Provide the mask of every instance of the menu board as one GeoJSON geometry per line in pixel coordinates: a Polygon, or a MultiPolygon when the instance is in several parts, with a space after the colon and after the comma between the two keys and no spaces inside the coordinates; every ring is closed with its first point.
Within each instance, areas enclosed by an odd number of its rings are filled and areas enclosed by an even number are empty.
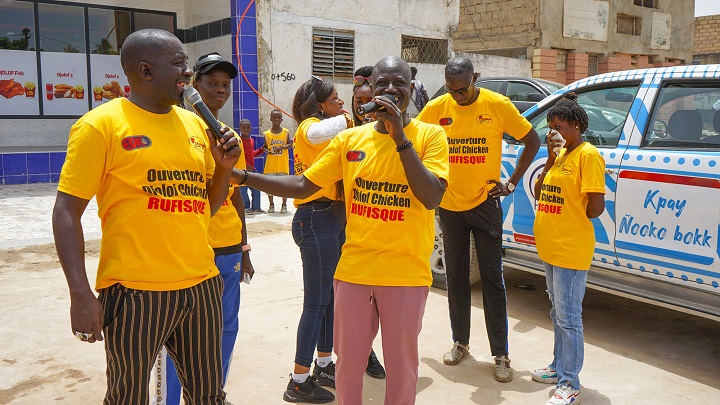
{"type": "Polygon", "coordinates": [[[44,115],[82,115],[88,111],[88,95],[85,88],[87,84],[87,67],[86,54],[81,53],[41,52],[42,76],[44,86],[42,90],[44,115]]]}
{"type": "Polygon", "coordinates": [[[10,50],[0,49],[0,91],[0,115],[39,115],[39,109],[38,94],[36,86],[38,82],[36,53],[30,51],[10,50]]]}
{"type": "Polygon", "coordinates": [[[130,92],[130,88],[120,62],[120,56],[114,55],[90,54],[92,92],[89,94],[92,98],[92,109],[110,100],[120,97],[128,97],[130,92]]]}

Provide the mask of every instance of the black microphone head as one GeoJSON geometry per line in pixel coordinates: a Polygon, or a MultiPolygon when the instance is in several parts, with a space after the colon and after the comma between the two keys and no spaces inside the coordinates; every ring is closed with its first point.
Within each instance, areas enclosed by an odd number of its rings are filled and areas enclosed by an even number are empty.
{"type": "MultiPolygon", "coordinates": [[[[357,115],[361,116],[372,112],[385,110],[383,109],[385,108],[373,101],[368,102],[368,103],[358,106],[356,110],[357,115]]],[[[395,104],[398,102],[397,98],[392,95],[388,94],[383,94],[378,97],[382,97],[395,104]]]]}
{"type": "Polygon", "coordinates": [[[197,103],[198,101],[202,101],[201,95],[191,86],[189,85],[185,87],[185,89],[182,96],[186,99],[189,104],[193,105],[197,103]]]}

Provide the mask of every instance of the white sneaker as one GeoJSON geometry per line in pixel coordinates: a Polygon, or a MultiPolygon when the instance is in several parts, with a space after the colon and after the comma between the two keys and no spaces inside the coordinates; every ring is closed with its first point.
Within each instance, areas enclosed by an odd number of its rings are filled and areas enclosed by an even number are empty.
{"type": "Polygon", "coordinates": [[[577,404],[580,402],[579,395],[581,390],[573,390],[568,383],[557,388],[553,396],[547,401],[546,405],[564,405],[577,404]]]}
{"type": "Polygon", "coordinates": [[[552,369],[549,366],[541,369],[537,369],[531,372],[531,376],[534,381],[547,384],[558,384],[558,378],[557,371],[552,369]]]}

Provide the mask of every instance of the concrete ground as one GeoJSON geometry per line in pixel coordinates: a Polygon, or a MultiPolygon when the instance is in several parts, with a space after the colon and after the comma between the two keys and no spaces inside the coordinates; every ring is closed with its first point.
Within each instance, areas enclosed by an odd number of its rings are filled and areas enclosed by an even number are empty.
{"type": "MultiPolygon", "coordinates": [[[[79,342],[72,334],[69,323],[69,301],[66,285],[51,240],[50,218],[56,185],[0,186],[0,366],[0,405],[101,403],[105,386],[103,346],[79,342]]],[[[583,405],[629,404],[654,405],[719,403],[720,393],[720,323],[589,290],[584,305],[586,363],[581,374],[583,405]]],[[[510,352],[516,379],[507,385],[493,381],[493,366],[484,329],[481,290],[473,289],[473,330],[470,356],[454,367],[442,365],[442,354],[451,347],[445,291],[431,288],[420,338],[420,362],[417,403],[430,405],[449,404],[544,404],[553,388],[530,381],[530,370],[549,364],[552,348],[552,330],[548,315],[549,307],[542,277],[506,268],[509,308],[510,352]]],[[[299,253],[289,233],[293,209],[287,214],[257,215],[248,220],[253,263],[258,272],[250,285],[242,285],[241,329],[227,386],[228,399],[236,404],[281,404],[294,355],[296,329],[302,305],[302,283],[299,253]]],[[[95,205],[91,203],[83,221],[87,238],[87,265],[92,279],[97,263],[99,228],[95,205]]],[[[365,404],[383,404],[384,381],[365,377],[365,404]]],[[[374,346],[382,360],[379,338],[374,346]]],[[[263,195],[263,208],[267,208],[267,198],[263,195]]]]}

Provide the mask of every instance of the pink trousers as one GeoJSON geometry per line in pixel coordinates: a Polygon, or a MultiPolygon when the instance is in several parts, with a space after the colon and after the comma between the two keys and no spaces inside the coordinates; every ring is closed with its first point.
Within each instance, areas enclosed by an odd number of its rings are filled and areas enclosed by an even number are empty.
{"type": "Polygon", "coordinates": [[[335,280],[334,285],[334,329],[335,351],[337,356],[336,369],[336,392],[339,405],[362,405],[363,378],[373,340],[381,325],[383,355],[386,371],[386,384],[385,405],[410,405],[415,403],[416,389],[419,363],[418,352],[418,339],[421,328],[429,287],[390,287],[361,285],[335,280]]]}

